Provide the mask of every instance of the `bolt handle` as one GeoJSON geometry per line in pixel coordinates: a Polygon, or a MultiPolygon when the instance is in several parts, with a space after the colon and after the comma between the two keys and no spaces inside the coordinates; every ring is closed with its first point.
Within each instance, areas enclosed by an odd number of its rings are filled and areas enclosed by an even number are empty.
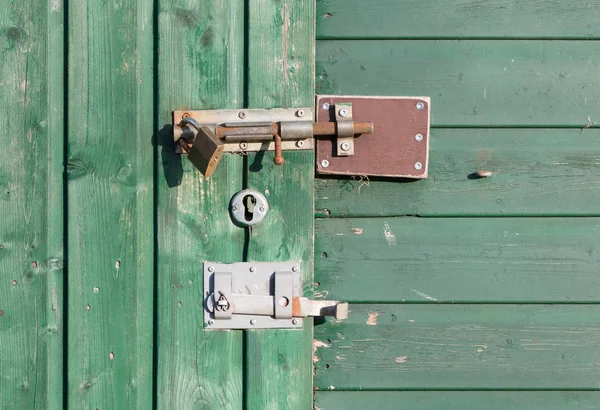
{"type": "Polygon", "coordinates": [[[282,148],[282,140],[280,135],[276,135],[272,138],[274,139],[275,150],[275,154],[274,161],[275,165],[282,165],[285,161],[283,157],[282,148]]]}

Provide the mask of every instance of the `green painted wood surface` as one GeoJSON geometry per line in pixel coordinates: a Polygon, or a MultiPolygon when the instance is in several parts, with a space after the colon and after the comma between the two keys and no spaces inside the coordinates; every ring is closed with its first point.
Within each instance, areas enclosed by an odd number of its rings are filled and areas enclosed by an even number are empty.
{"type": "Polygon", "coordinates": [[[376,0],[367,2],[359,0],[318,0],[317,5],[317,38],[347,38],[351,39],[378,38],[544,38],[548,39],[567,38],[600,38],[600,32],[596,23],[600,17],[598,2],[589,0],[561,1],[540,0],[523,2],[518,0],[475,1],[471,0],[435,1],[411,0],[400,1],[392,0],[376,0]]]}
{"type": "Polygon", "coordinates": [[[599,305],[456,305],[416,304],[410,305],[388,304],[350,305],[349,319],[342,321],[329,320],[325,326],[315,326],[316,371],[315,386],[322,390],[369,389],[454,389],[459,390],[482,389],[518,389],[523,390],[552,389],[597,390],[600,368],[597,364],[600,359],[600,325],[598,319],[599,305]]]}
{"type": "Polygon", "coordinates": [[[158,334],[157,405],[158,409],[242,409],[242,333],[238,331],[204,332],[203,314],[202,261],[234,262],[243,260],[244,232],[232,224],[228,214],[228,203],[233,194],[242,189],[243,159],[236,155],[225,155],[215,173],[208,180],[184,157],[173,154],[171,123],[173,109],[210,109],[239,107],[243,102],[244,30],[244,3],[233,1],[160,0],[158,4],[158,101],[157,226],[157,330],[158,334]]]}
{"type": "MultiPolygon", "coordinates": [[[[258,108],[314,106],[314,69],[315,1],[298,2],[290,0],[275,2],[264,0],[250,0],[248,13],[248,106],[258,108]]],[[[265,220],[249,232],[247,261],[284,261],[295,260],[302,263],[304,295],[311,295],[313,279],[314,152],[310,151],[284,152],[285,164],[279,167],[273,164],[273,153],[248,155],[246,171],[248,186],[266,194],[271,209],[265,220]]],[[[312,319],[305,319],[302,331],[276,330],[250,330],[246,335],[245,368],[246,409],[308,409],[312,407],[312,384],[311,343],[313,331],[312,319]]]]}
{"type": "Polygon", "coordinates": [[[577,409],[600,409],[600,393],[596,392],[567,391],[559,392],[550,391],[546,392],[516,392],[492,391],[478,392],[474,391],[466,392],[457,392],[453,391],[443,392],[434,391],[418,392],[399,392],[395,391],[361,392],[346,391],[342,392],[334,391],[316,391],[315,410],[334,410],[338,409],[355,410],[361,410],[369,408],[375,408],[379,410],[461,410],[474,408],[489,410],[554,410],[577,409]]]}
{"type": "Polygon", "coordinates": [[[61,408],[63,401],[63,334],[64,330],[63,283],[63,193],[62,170],[64,120],[63,87],[63,11],[61,2],[30,0],[19,2],[1,2],[0,7],[0,100],[2,107],[0,117],[3,127],[0,139],[3,148],[0,152],[0,286],[0,409],[61,408]]]}
{"type": "Polygon", "coordinates": [[[147,409],[152,407],[153,366],[152,362],[154,233],[153,226],[153,69],[153,1],[108,2],[101,0],[92,0],[85,2],[68,2],[68,161],[66,165],[68,176],[68,347],[68,408],[130,408],[147,409]]]}
{"type": "Polygon", "coordinates": [[[600,239],[600,218],[400,218],[359,218],[318,220],[316,224],[315,263],[317,288],[316,297],[353,302],[497,302],[523,303],[546,302],[600,302],[600,278],[598,274],[600,239]]]}
{"type": "Polygon", "coordinates": [[[347,41],[322,41],[317,46],[317,76],[316,89],[319,94],[398,95],[428,96],[432,98],[432,126],[510,126],[581,127],[588,124],[588,115],[594,123],[600,106],[600,61],[595,58],[596,41],[508,41],[503,40],[481,41],[468,40],[460,41],[402,40],[380,41],[367,40],[347,41]]]}
{"type": "Polygon", "coordinates": [[[316,209],[329,209],[330,216],[383,216],[406,215],[437,216],[510,216],[531,215],[564,216],[599,215],[597,204],[600,200],[600,183],[596,177],[600,169],[600,141],[598,130],[555,129],[432,129],[429,179],[417,181],[403,181],[391,179],[373,178],[368,181],[359,177],[339,179],[316,179],[316,209]],[[473,179],[473,174],[482,169],[492,171],[492,176],[486,179],[473,179]]]}

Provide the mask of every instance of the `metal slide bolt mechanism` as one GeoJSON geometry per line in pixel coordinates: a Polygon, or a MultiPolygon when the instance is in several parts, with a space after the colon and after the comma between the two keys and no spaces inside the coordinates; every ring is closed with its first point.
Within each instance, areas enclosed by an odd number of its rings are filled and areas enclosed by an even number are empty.
{"type": "MultiPolygon", "coordinates": [[[[349,142],[356,135],[373,133],[373,121],[355,122],[351,120],[351,107],[339,109],[347,119],[344,123],[336,122],[322,122],[314,123],[310,121],[290,121],[268,122],[227,122],[210,126],[201,124],[190,116],[183,117],[177,126],[179,138],[178,143],[182,153],[187,153],[190,160],[207,178],[213,173],[221,158],[225,144],[235,144],[240,150],[245,151],[248,147],[248,143],[265,142],[273,142],[275,154],[274,161],[275,165],[282,165],[285,161],[283,156],[282,141],[296,141],[295,145],[300,148],[304,146],[304,141],[310,138],[344,135],[347,140],[341,141],[340,155],[353,155],[353,144],[349,142]]],[[[295,116],[300,117],[305,116],[303,110],[297,110],[295,116]]],[[[243,120],[248,118],[245,113],[238,118],[243,120]]]]}

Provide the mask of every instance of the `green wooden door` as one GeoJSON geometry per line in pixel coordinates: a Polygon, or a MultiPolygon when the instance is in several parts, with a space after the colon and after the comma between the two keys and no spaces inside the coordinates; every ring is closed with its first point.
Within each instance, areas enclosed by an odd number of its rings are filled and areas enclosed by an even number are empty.
{"type": "Polygon", "coordinates": [[[0,408],[145,409],[253,409],[308,408],[312,407],[312,322],[299,331],[203,332],[201,261],[302,261],[305,294],[313,292],[314,169],[312,152],[290,153],[283,168],[272,165],[273,154],[228,155],[208,181],[184,159],[173,154],[171,111],[181,109],[310,106],[314,98],[315,4],[311,1],[92,0],[85,2],[58,0],[7,1],[0,3],[0,94],[4,127],[0,169],[0,408]],[[268,220],[251,231],[233,226],[226,210],[232,195],[246,186],[266,193],[271,209],[268,220]]]}

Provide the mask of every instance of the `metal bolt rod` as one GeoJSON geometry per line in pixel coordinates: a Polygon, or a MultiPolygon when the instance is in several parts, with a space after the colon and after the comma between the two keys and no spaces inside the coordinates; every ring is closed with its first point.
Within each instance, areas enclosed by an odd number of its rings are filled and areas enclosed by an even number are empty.
{"type": "MultiPolygon", "coordinates": [[[[274,123],[270,126],[248,127],[222,127],[220,126],[215,129],[215,135],[221,139],[234,140],[234,138],[229,138],[227,137],[257,135],[263,136],[272,135],[272,136],[281,135],[280,131],[280,127],[278,123],[274,123]]],[[[319,122],[317,123],[313,123],[313,135],[318,136],[335,136],[337,133],[337,126],[336,122],[319,122]]],[[[374,126],[372,121],[368,121],[364,122],[354,122],[354,126],[355,134],[372,134],[374,131],[374,126]]]]}
{"type": "Polygon", "coordinates": [[[277,135],[276,135],[272,138],[274,138],[275,148],[275,152],[274,163],[277,165],[282,165],[284,162],[284,160],[282,152],[282,141],[281,136],[277,135]]]}

